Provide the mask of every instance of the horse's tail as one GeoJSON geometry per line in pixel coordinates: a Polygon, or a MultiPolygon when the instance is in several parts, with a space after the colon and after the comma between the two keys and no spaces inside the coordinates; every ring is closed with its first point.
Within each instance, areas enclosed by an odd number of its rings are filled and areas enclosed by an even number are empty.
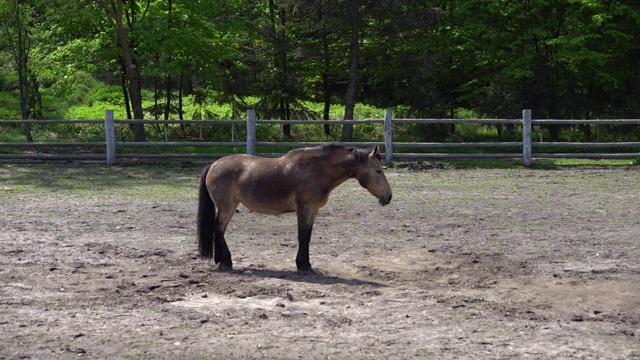
{"type": "Polygon", "coordinates": [[[209,194],[206,184],[206,180],[207,174],[211,165],[207,165],[203,170],[200,181],[199,198],[197,224],[197,232],[199,252],[202,259],[210,259],[213,257],[214,245],[214,230],[216,221],[215,214],[216,211],[214,203],[209,194]]]}

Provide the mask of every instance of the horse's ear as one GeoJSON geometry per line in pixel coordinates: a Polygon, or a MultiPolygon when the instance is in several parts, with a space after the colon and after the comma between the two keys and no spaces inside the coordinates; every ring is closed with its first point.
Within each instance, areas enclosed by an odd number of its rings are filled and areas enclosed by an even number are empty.
{"type": "Polygon", "coordinates": [[[379,147],[380,146],[376,145],[373,150],[369,153],[369,158],[372,159],[377,158],[375,157],[379,156],[379,147]]]}

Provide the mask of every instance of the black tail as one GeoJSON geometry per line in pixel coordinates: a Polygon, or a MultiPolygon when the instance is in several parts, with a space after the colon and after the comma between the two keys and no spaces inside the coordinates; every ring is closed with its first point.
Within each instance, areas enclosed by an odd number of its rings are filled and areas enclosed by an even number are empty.
{"type": "Polygon", "coordinates": [[[197,227],[197,234],[200,257],[204,259],[210,259],[213,257],[214,245],[215,212],[216,212],[215,206],[208,192],[206,185],[206,176],[211,165],[208,165],[203,171],[200,181],[197,227]]]}

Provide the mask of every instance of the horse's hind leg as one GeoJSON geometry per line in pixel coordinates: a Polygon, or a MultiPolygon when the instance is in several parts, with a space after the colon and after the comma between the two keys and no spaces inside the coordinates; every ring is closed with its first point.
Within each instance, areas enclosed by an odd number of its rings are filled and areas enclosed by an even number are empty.
{"type": "Polygon", "coordinates": [[[224,233],[216,231],[215,233],[214,248],[214,260],[217,265],[218,263],[221,270],[232,270],[233,265],[232,264],[231,254],[225,239],[224,237],[224,233]]]}
{"type": "Polygon", "coordinates": [[[238,204],[224,204],[227,205],[223,207],[219,206],[218,211],[216,225],[214,231],[215,236],[214,239],[214,260],[216,264],[220,263],[220,270],[232,270],[232,261],[231,254],[224,236],[227,226],[233,215],[238,204]]]}

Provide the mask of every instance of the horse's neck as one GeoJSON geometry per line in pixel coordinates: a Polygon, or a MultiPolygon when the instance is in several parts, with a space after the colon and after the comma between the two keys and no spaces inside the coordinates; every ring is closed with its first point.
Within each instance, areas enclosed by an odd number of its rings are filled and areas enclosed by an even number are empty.
{"type": "Polygon", "coordinates": [[[345,159],[337,162],[330,163],[328,162],[324,164],[326,168],[323,172],[327,177],[331,181],[328,181],[329,185],[330,191],[350,179],[354,177],[356,173],[354,170],[357,165],[352,159],[345,159]]]}

